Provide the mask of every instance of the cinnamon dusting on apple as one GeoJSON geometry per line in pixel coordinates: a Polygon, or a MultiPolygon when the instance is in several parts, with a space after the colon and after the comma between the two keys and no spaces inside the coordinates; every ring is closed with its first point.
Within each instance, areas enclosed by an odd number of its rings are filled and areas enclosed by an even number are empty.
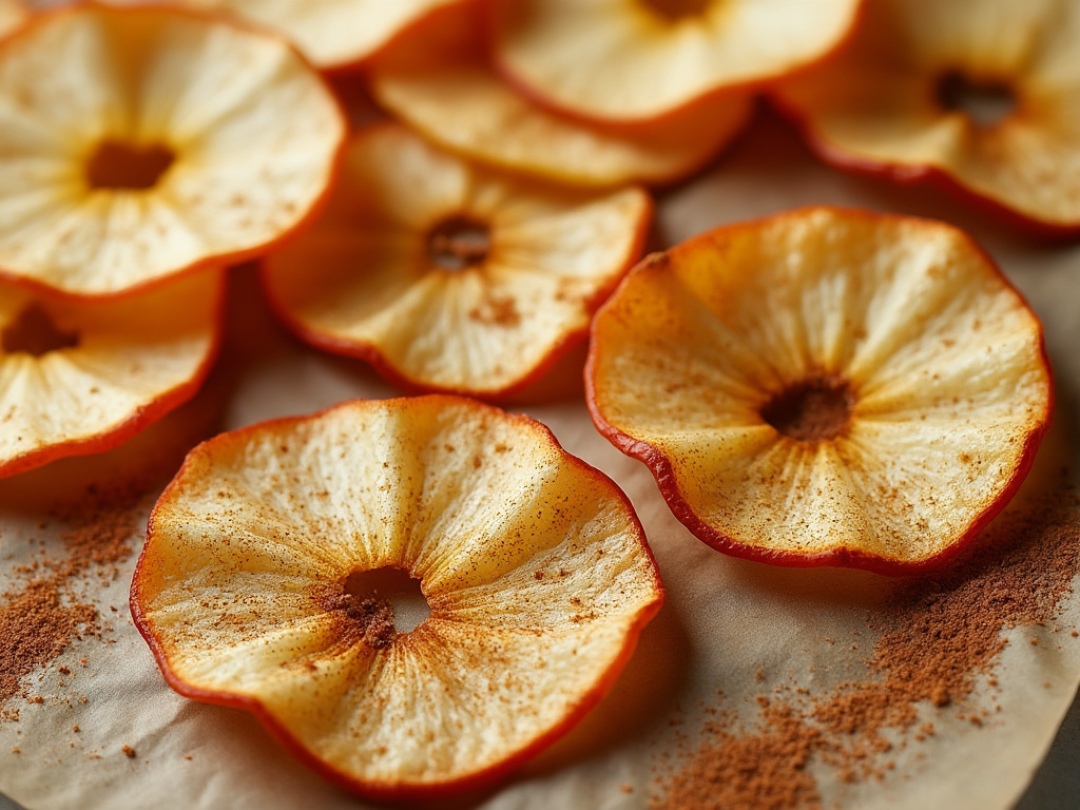
{"type": "Polygon", "coordinates": [[[405,571],[394,568],[382,568],[366,571],[355,571],[344,580],[339,591],[321,596],[320,601],[326,611],[343,614],[344,642],[351,644],[363,643],[375,649],[381,649],[391,645],[398,635],[409,633],[430,615],[430,609],[417,581],[405,571]]]}
{"type": "Polygon", "coordinates": [[[127,190],[136,191],[154,188],[176,159],[173,149],[161,144],[138,145],[115,140],[104,140],[91,155],[86,166],[86,179],[90,189],[127,190]]]}
{"type": "Polygon", "coordinates": [[[4,352],[10,354],[25,353],[35,357],[40,357],[55,351],[79,346],[79,336],[77,332],[65,332],[58,327],[44,307],[36,302],[24,308],[14,320],[0,332],[0,346],[4,352]]]}
{"type": "Polygon", "coordinates": [[[712,0],[644,0],[644,5],[651,11],[660,17],[671,22],[678,22],[688,18],[699,17],[706,13],[712,4],[712,0]]]}
{"type": "Polygon", "coordinates": [[[820,441],[833,439],[841,435],[848,427],[855,402],[855,398],[847,381],[835,375],[822,374],[789,386],[771,399],[761,410],[761,417],[784,436],[801,441],[820,441]]]}
{"type": "Polygon", "coordinates": [[[1008,82],[1000,79],[977,79],[957,69],[945,73],[940,77],[935,88],[937,101],[944,110],[964,113],[974,124],[981,126],[993,126],[1005,119],[1016,109],[1017,101],[1015,92],[1008,82]]]}
{"type": "Polygon", "coordinates": [[[490,227],[480,222],[463,216],[452,216],[438,223],[430,232],[427,239],[428,251],[431,261],[442,270],[455,271],[482,265],[488,258],[491,248],[490,227]]]}

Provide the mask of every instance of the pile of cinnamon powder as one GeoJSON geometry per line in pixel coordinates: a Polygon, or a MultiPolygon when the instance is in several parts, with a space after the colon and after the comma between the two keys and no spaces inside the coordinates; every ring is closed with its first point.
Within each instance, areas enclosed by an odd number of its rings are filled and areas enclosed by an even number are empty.
{"type": "Polygon", "coordinates": [[[884,610],[868,622],[879,638],[867,663],[871,676],[864,682],[847,682],[822,695],[760,698],[757,725],[741,729],[733,719],[722,715],[706,724],[700,744],[677,769],[670,769],[659,779],[661,794],[653,798],[652,810],[688,810],[818,808],[823,804],[810,764],[831,770],[840,783],[883,778],[895,767],[890,755],[898,732],[905,747],[935,733],[932,723],[919,723],[920,710],[957,705],[974,725],[981,725],[988,711],[968,706],[980,677],[994,684],[991,671],[996,658],[1007,643],[1002,632],[1020,626],[1050,623],[1080,568],[1080,503],[1070,489],[997,518],[971,551],[935,578],[898,583],[884,610]]]}

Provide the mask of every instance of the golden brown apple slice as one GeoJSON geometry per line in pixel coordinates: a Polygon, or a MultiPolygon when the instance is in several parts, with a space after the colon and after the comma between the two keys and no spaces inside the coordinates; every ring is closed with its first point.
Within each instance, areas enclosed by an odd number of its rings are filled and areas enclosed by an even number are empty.
{"type": "Polygon", "coordinates": [[[374,63],[371,74],[373,94],[382,105],[439,145],[489,163],[569,183],[588,185],[616,185],[634,181],[656,184],[671,182],[694,172],[724,148],[749,119],[752,108],[750,95],[739,93],[658,122],[613,128],[591,125],[539,107],[493,71],[487,57],[474,5],[458,5],[429,16],[374,63]]]}
{"type": "Polygon", "coordinates": [[[194,395],[208,372],[220,342],[224,278],[222,271],[209,270],[173,281],[160,289],[105,302],[74,302],[62,298],[35,295],[16,285],[0,281],[0,476],[12,475],[62,457],[100,452],[116,446],[194,395]]]}
{"type": "Polygon", "coordinates": [[[13,30],[26,20],[29,15],[29,12],[25,4],[19,0],[0,0],[0,36],[5,35],[13,30]]]}
{"type": "Polygon", "coordinates": [[[587,375],[588,402],[597,426],[618,448],[650,465],[674,514],[700,539],[726,553],[784,565],[848,565],[893,574],[929,569],[955,554],[1004,506],[1026,475],[1050,418],[1052,388],[1040,321],[969,237],[944,223],[817,207],[714,230],[643,261],[595,318],[587,375]]]}
{"type": "Polygon", "coordinates": [[[490,397],[507,396],[528,386],[573,345],[584,340],[591,315],[638,256],[651,212],[651,198],[638,188],[593,192],[554,187],[469,163],[432,146],[401,126],[388,124],[361,131],[349,146],[344,169],[327,213],[305,234],[266,259],[263,278],[272,306],[298,335],[320,348],[366,359],[390,380],[412,389],[452,391],[490,397]]]}
{"type": "Polygon", "coordinates": [[[1080,52],[1080,5],[1071,2],[1017,3],[1010,0],[962,0],[939,4],[892,0],[871,3],[855,37],[832,60],[778,88],[775,99],[801,127],[808,141],[826,161],[901,181],[934,180],[961,189],[992,208],[1006,211],[1041,230],[1074,232],[1080,229],[1080,52]]]}
{"type": "Polygon", "coordinates": [[[630,656],[640,631],[661,605],[662,588],[641,528],[629,502],[610,479],[564,451],[545,426],[470,400],[433,395],[414,399],[347,402],[315,416],[270,422],[217,437],[195,449],[155,507],[132,587],[132,613],[171,686],[185,696],[251,710],[290,751],[326,777],[367,796],[402,799],[469,789],[498,778],[569,729],[608,690],[630,656]],[[397,573],[424,595],[431,615],[404,633],[387,593],[361,584],[372,572],[397,573]]]}
{"type": "Polygon", "coordinates": [[[335,69],[355,65],[369,58],[401,31],[436,8],[453,4],[461,0],[186,0],[190,4],[226,11],[279,32],[291,38],[314,65],[321,69],[335,69]]]}
{"type": "Polygon", "coordinates": [[[0,44],[0,254],[0,274],[83,296],[114,294],[160,280],[169,274],[255,255],[299,226],[326,193],[344,137],[345,121],[334,99],[317,75],[285,42],[186,12],[156,7],[122,8],[86,4],[42,14],[0,44]]]}
{"type": "Polygon", "coordinates": [[[497,0],[491,4],[496,59],[508,75],[546,104],[585,118],[618,121],[657,119],[684,108],[715,92],[770,81],[822,58],[842,42],[854,25],[861,0],[594,0],[497,0]]]}

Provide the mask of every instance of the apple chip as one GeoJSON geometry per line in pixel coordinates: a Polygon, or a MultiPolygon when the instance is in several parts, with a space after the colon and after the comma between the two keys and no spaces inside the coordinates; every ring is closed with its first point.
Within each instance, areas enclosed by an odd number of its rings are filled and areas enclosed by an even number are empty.
{"type": "Polygon", "coordinates": [[[932,221],[818,207],[714,230],[644,260],[595,318],[587,375],[588,402],[597,426],[617,447],[649,464],[672,511],[699,539],[729,554],[785,565],[843,565],[896,574],[932,568],[958,552],[1007,502],[1026,475],[1048,423],[1053,393],[1040,322],[983,252],[961,231],[932,221]]]}
{"type": "Polygon", "coordinates": [[[564,451],[545,426],[470,400],[433,395],[414,399],[348,402],[311,417],[278,420],[222,435],[194,449],[155,507],[132,587],[132,613],[171,686],[185,696],[251,710],[294,755],[342,786],[376,798],[413,798],[472,788],[497,778],[568,730],[608,690],[631,655],[640,631],[661,605],[662,588],[641,527],[627,499],[610,479],[564,451]],[[399,593],[403,580],[431,612],[411,629],[402,628],[391,593],[399,593]]]}
{"type": "Polygon", "coordinates": [[[120,444],[194,395],[211,367],[220,340],[224,279],[223,272],[209,269],[141,294],[103,302],[77,302],[53,296],[36,295],[18,285],[0,281],[0,477],[15,474],[63,457],[101,452],[120,444]]]}
{"type": "Polygon", "coordinates": [[[226,11],[279,32],[291,38],[314,65],[321,69],[335,69],[358,64],[375,53],[401,31],[436,8],[456,3],[461,0],[186,0],[191,4],[226,11]]]}
{"type": "Polygon", "coordinates": [[[616,185],[636,181],[656,184],[674,181],[697,170],[727,145],[749,119],[753,107],[750,95],[740,93],[662,120],[614,129],[585,123],[538,106],[501,78],[490,65],[473,6],[459,5],[431,15],[372,65],[372,91],[381,104],[434,142],[478,160],[564,182],[586,185],[616,185]]]}
{"type": "Polygon", "coordinates": [[[871,3],[855,37],[832,60],[778,88],[777,101],[800,126],[812,147],[828,162],[906,182],[928,179],[962,189],[993,209],[1005,211],[1038,230],[1076,232],[1080,226],[1080,4],[1072,2],[1017,3],[1010,0],[956,0],[944,3],[885,0],[871,3]]]}
{"type": "Polygon", "coordinates": [[[349,146],[343,172],[327,212],[310,231],[266,259],[263,278],[272,306],[295,332],[317,347],[369,360],[385,377],[408,388],[501,397],[525,389],[574,344],[584,340],[592,313],[638,257],[651,212],[651,198],[637,187],[599,193],[551,186],[473,164],[433,147],[400,125],[386,124],[361,131],[349,146]]]}
{"type": "Polygon", "coordinates": [[[345,133],[345,123],[336,101],[317,75],[282,41],[187,12],[155,7],[119,8],[86,4],[41,15],[0,44],[0,260],[0,274],[74,295],[102,297],[155,282],[173,273],[256,255],[300,225],[327,191],[345,133]]]}
{"type": "Polygon", "coordinates": [[[28,9],[21,0],[0,0],[0,36],[6,35],[27,19],[28,15],[28,9]]]}
{"type": "Polygon", "coordinates": [[[500,0],[492,4],[495,57],[508,74],[544,102],[562,110],[591,119],[623,121],[661,118],[719,91],[764,83],[818,60],[842,43],[854,25],[861,0],[600,0],[500,0]]]}

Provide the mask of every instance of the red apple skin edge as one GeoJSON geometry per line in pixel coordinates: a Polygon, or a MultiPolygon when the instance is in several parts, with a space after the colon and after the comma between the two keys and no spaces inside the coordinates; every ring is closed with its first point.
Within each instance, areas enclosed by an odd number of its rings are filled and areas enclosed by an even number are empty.
{"type": "MultiPolygon", "coordinates": [[[[150,279],[119,291],[105,294],[84,293],[60,289],[35,279],[27,278],[0,265],[0,278],[39,294],[46,294],[75,302],[86,301],[117,300],[162,286],[177,277],[212,267],[238,265],[258,258],[286,243],[309,226],[321,213],[328,201],[334,186],[334,179],[339,176],[349,132],[348,119],[340,100],[324,76],[311,66],[312,72],[333,102],[336,115],[342,126],[342,137],[336,147],[328,171],[328,183],[317,199],[312,202],[307,212],[277,237],[262,245],[205,257],[157,278],[150,279]]],[[[179,5],[174,2],[163,2],[150,6],[155,10],[169,11],[198,20],[210,22],[224,22],[233,28],[279,40],[299,59],[310,67],[310,63],[285,37],[223,15],[179,5]]],[[[19,33],[41,24],[55,16],[67,15],[83,9],[105,9],[115,11],[117,7],[93,0],[80,0],[74,3],[35,12],[30,19],[0,40],[0,48],[13,33],[19,33]]]]}
{"type": "MultiPolygon", "coordinates": [[[[239,709],[252,713],[276,741],[291,755],[328,781],[346,790],[377,801],[398,802],[445,798],[491,786],[503,780],[528,760],[566,734],[610,691],[632,656],[641,632],[663,605],[665,594],[654,555],[630,501],[614,481],[584,461],[567,453],[566,460],[592,476],[608,483],[631,520],[631,526],[651,566],[657,598],[638,613],[618,655],[597,683],[559,722],[526,748],[492,767],[466,774],[457,779],[419,785],[363,782],[333,768],[306,749],[285,727],[278,723],[258,700],[190,686],[171,670],[166,652],[154,637],[150,623],[140,608],[141,594],[140,583],[144,555],[140,554],[132,580],[129,603],[134,624],[150,648],[156,662],[169,686],[180,695],[202,702],[239,709]]],[[[340,406],[335,405],[309,416],[279,418],[248,426],[228,435],[244,435],[262,428],[283,426],[317,417],[340,406]]],[[[540,426],[545,439],[562,452],[562,446],[547,427],[526,417],[510,414],[513,418],[540,426]]],[[[163,499],[172,489],[189,464],[186,460],[177,475],[162,494],[163,499]]],[[[156,505],[149,518],[147,538],[153,535],[157,509],[156,505]]],[[[437,394],[429,397],[457,402],[464,398],[437,394]]],[[[198,446],[210,445],[218,439],[211,439],[198,446]]],[[[477,402],[478,407],[491,408],[477,402]]]]}
{"type": "Polygon", "coordinates": [[[1072,224],[1043,221],[1020,212],[994,197],[978,192],[938,167],[876,161],[852,154],[834,145],[814,128],[809,118],[785,102],[777,94],[769,94],[768,99],[771,106],[798,131],[804,142],[817,157],[830,166],[862,176],[887,180],[900,185],[925,185],[942,190],[974,209],[1001,222],[1023,234],[1041,241],[1067,242],[1080,237],[1080,221],[1072,224]]]}
{"type": "Polygon", "coordinates": [[[215,363],[223,343],[227,278],[226,272],[222,269],[215,292],[216,299],[213,316],[212,343],[202,363],[191,380],[164,393],[160,397],[138,409],[126,420],[107,432],[75,441],[44,447],[20,456],[0,465],[0,479],[33,469],[63,458],[101,453],[120,445],[195,396],[200,389],[215,363]]]}
{"type": "MultiPolygon", "coordinates": [[[[1012,474],[996,500],[985,509],[952,544],[935,555],[916,561],[898,561],[844,548],[813,554],[771,551],[745,544],[712,528],[695,513],[683,494],[669,457],[650,444],[627,435],[606,421],[596,405],[594,365],[598,342],[594,329],[585,371],[586,403],[597,430],[622,452],[645,463],[653,473],[661,493],[675,517],[697,538],[720,552],[739,558],[780,566],[798,568],[832,566],[864,570],[887,576],[921,576],[939,571],[973,542],[982,530],[1008,503],[1016,493],[1033,465],[1038,449],[1050,426],[1055,398],[1055,385],[1047,351],[1042,323],[1038,317],[1040,357],[1048,375],[1049,389],[1046,408],[1040,426],[1029,434],[1012,474]]],[[[1031,312],[1030,305],[986,252],[969,236],[961,231],[972,248],[978,252],[1009,289],[1013,291],[1031,312]]],[[[813,206],[865,217],[912,220],[916,218],[828,206],[813,206]]],[[[754,228],[771,216],[727,226],[732,229],[754,228]]]]}
{"type": "MultiPolygon", "coordinates": [[[[375,346],[326,335],[311,329],[290,315],[271,292],[264,260],[260,265],[259,278],[265,300],[277,319],[302,340],[315,348],[335,354],[362,360],[370,364],[379,375],[396,387],[409,394],[442,394],[476,398],[491,403],[518,402],[520,395],[542,379],[560,359],[587,339],[590,328],[589,324],[564,334],[539,363],[517,380],[501,388],[486,390],[473,390],[425,384],[398,371],[375,346]]],[[[611,282],[586,301],[586,309],[593,314],[607,300],[642,254],[653,218],[655,206],[652,196],[645,192],[646,207],[631,244],[620,269],[611,282]]]]}
{"type": "Polygon", "coordinates": [[[810,61],[791,70],[729,85],[709,91],[661,114],[639,118],[608,118],[588,115],[576,109],[565,107],[518,77],[507,63],[499,57],[498,50],[494,45],[497,39],[496,6],[505,0],[476,0],[480,6],[481,18],[489,48],[492,66],[514,90],[541,107],[584,125],[601,127],[614,132],[624,131],[632,133],[635,128],[645,124],[653,124],[685,114],[695,107],[705,107],[723,100],[726,94],[764,91],[781,78],[786,80],[803,75],[821,64],[849,42],[860,26],[870,0],[862,0],[854,12],[847,28],[830,48],[810,61]]]}

